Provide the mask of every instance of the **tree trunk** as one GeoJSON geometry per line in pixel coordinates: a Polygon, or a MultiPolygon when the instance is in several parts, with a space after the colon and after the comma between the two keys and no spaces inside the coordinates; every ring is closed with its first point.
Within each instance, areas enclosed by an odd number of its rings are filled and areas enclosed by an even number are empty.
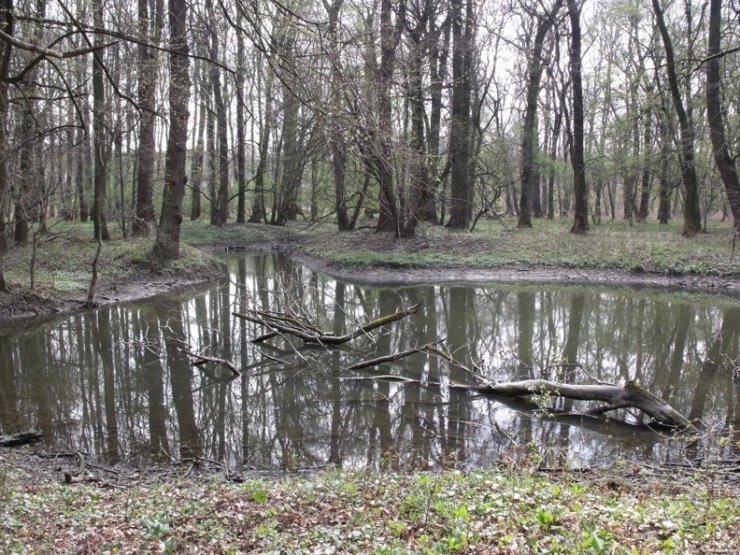
{"type": "Polygon", "coordinates": [[[453,42],[452,77],[452,95],[450,121],[451,188],[449,202],[450,217],[446,226],[453,228],[467,229],[469,222],[472,183],[470,179],[470,86],[469,65],[472,46],[471,1],[467,0],[451,0],[452,13],[451,19],[453,42]]]}
{"type": "Polygon", "coordinates": [[[189,50],[187,40],[187,20],[188,4],[186,0],[169,0],[170,48],[170,77],[169,90],[170,120],[165,169],[165,185],[160,223],[153,249],[154,254],[165,259],[173,259],[179,255],[180,227],[183,218],[182,209],[186,178],[185,166],[187,145],[188,104],[190,95],[189,58],[189,50]]]}
{"type": "Polygon", "coordinates": [[[280,47],[280,67],[282,87],[283,124],[282,134],[283,153],[282,151],[283,169],[275,220],[278,225],[285,225],[286,222],[295,220],[299,212],[298,201],[298,195],[301,183],[304,164],[303,139],[300,127],[300,103],[294,91],[297,84],[294,65],[295,47],[295,39],[291,37],[285,37],[280,47]]]}
{"type": "MultiPolygon", "coordinates": [[[[548,13],[538,17],[539,21],[536,29],[531,56],[528,63],[527,76],[528,74],[525,113],[522,132],[519,213],[518,227],[532,227],[532,197],[535,186],[540,187],[534,180],[538,173],[535,167],[535,155],[537,140],[537,105],[543,68],[542,59],[542,52],[546,36],[553,24],[563,0],[555,0],[553,7],[548,13]]],[[[539,211],[541,216],[541,205],[539,211]]]]}
{"type": "MultiPolygon", "coordinates": [[[[235,84],[236,88],[236,122],[237,130],[236,175],[238,190],[237,212],[236,223],[246,223],[246,149],[244,108],[245,62],[245,49],[243,31],[236,28],[237,47],[236,74],[235,84]]],[[[237,25],[241,27],[241,11],[237,10],[237,25]]]]}
{"type": "MultiPolygon", "coordinates": [[[[153,195],[152,184],[154,164],[156,155],[155,128],[156,120],[155,109],[158,67],[158,50],[142,44],[139,47],[139,64],[138,73],[139,77],[138,92],[141,117],[139,131],[139,144],[137,160],[136,195],[136,215],[134,221],[133,230],[134,236],[146,236],[154,224],[155,218],[152,195],[153,195]]],[[[142,41],[149,41],[155,46],[159,45],[163,14],[163,0],[156,0],[153,29],[151,29],[148,0],[138,0],[139,32],[142,41]]]]}
{"type": "Polygon", "coordinates": [[[575,199],[574,222],[571,229],[571,233],[582,234],[589,230],[588,215],[588,191],[585,176],[583,96],[581,70],[581,43],[580,12],[574,0],[568,0],[567,5],[571,27],[570,69],[573,92],[573,113],[572,122],[573,128],[571,150],[571,160],[574,173],[574,195],[575,199]]]}
{"type": "Polygon", "coordinates": [[[575,385],[536,379],[515,382],[488,384],[483,384],[479,386],[469,386],[451,385],[451,387],[460,387],[484,393],[506,396],[524,396],[536,394],[550,394],[576,400],[586,400],[603,401],[606,405],[591,410],[588,414],[598,414],[615,409],[631,407],[638,408],[662,424],[684,428],[692,427],[691,422],[666,402],[650,393],[638,385],[629,382],[624,386],[602,384],[596,385],[575,385]]]}
{"type": "Polygon", "coordinates": [[[88,158],[89,150],[85,135],[86,135],[85,129],[87,128],[89,119],[89,111],[87,102],[83,101],[82,114],[82,121],[80,122],[76,131],[75,147],[76,153],[76,173],[75,177],[77,184],[77,192],[79,208],[79,217],[81,222],[87,222],[90,216],[90,212],[88,204],[86,191],[88,158]]]}
{"type": "Polygon", "coordinates": [[[637,85],[633,84],[631,94],[632,98],[630,102],[632,123],[630,130],[626,137],[627,143],[631,145],[632,149],[631,155],[627,153],[627,160],[624,168],[623,179],[623,219],[631,224],[633,223],[634,215],[634,203],[636,187],[639,177],[640,170],[639,166],[640,148],[640,143],[638,117],[639,109],[637,98],[637,85]]]}
{"type": "Polygon", "coordinates": [[[552,166],[548,177],[547,196],[547,219],[554,219],[555,210],[554,207],[555,169],[555,165],[557,158],[558,145],[561,132],[564,108],[567,87],[564,83],[557,96],[557,105],[555,108],[555,114],[549,155],[550,161],[552,166]]]}
{"type": "MultiPolygon", "coordinates": [[[[38,72],[33,70],[25,76],[24,81],[20,85],[21,91],[20,95],[24,102],[20,125],[17,131],[20,147],[17,180],[20,186],[15,198],[14,217],[15,222],[14,237],[15,243],[21,245],[27,244],[29,232],[29,222],[39,214],[39,205],[44,194],[42,182],[39,178],[37,170],[39,165],[32,162],[38,158],[38,143],[37,115],[41,107],[38,101],[38,72]]],[[[32,43],[37,44],[41,42],[43,31],[43,23],[36,22],[32,29],[32,43]]],[[[39,21],[43,21],[46,14],[46,0],[37,0],[35,14],[39,21]]]]}
{"type": "Polygon", "coordinates": [[[637,221],[643,223],[647,220],[649,209],[651,188],[653,176],[649,166],[650,160],[653,154],[651,144],[651,127],[649,123],[644,127],[642,164],[643,166],[640,190],[640,201],[637,214],[637,221]]]}
{"type": "Polygon", "coordinates": [[[329,124],[328,139],[331,155],[332,170],[334,181],[334,200],[338,231],[345,231],[350,229],[347,207],[346,188],[346,143],[341,119],[342,93],[342,75],[338,36],[338,24],[339,14],[344,0],[333,0],[330,4],[328,0],[324,0],[323,3],[328,15],[329,62],[331,66],[330,91],[331,111],[329,117],[329,124]]]}
{"type": "Polygon", "coordinates": [[[400,0],[396,16],[396,26],[392,24],[392,14],[393,10],[392,0],[381,0],[380,32],[381,54],[381,62],[376,72],[378,107],[377,125],[375,130],[376,140],[374,159],[380,190],[380,212],[377,227],[377,231],[393,231],[397,236],[401,234],[402,224],[397,203],[392,157],[393,130],[391,90],[396,58],[396,50],[400,41],[401,31],[405,10],[405,0],[400,0]]]}
{"type": "MultiPolygon", "coordinates": [[[[110,240],[106,219],[107,173],[107,167],[108,155],[106,143],[106,132],[105,119],[108,106],[105,98],[104,75],[104,70],[102,61],[103,51],[98,49],[93,55],[92,79],[93,91],[93,146],[94,168],[94,194],[92,214],[94,229],[94,239],[110,240]]],[[[93,0],[93,9],[94,25],[99,28],[103,28],[103,0],[93,0]]],[[[94,45],[99,48],[103,46],[103,37],[100,33],[94,35],[94,45]]]]}
{"type": "MultiPolygon", "coordinates": [[[[443,86],[447,73],[451,27],[447,17],[439,29],[432,28],[430,33],[433,37],[430,41],[429,57],[430,73],[430,107],[429,128],[427,140],[430,174],[435,183],[434,196],[430,200],[429,206],[423,207],[421,217],[428,221],[439,222],[444,219],[437,216],[437,200],[442,182],[439,178],[440,142],[443,86]]],[[[431,26],[434,21],[430,21],[431,26]]]]}
{"type": "MultiPolygon", "coordinates": [[[[28,244],[29,228],[29,221],[31,217],[33,188],[35,183],[31,161],[33,157],[32,149],[35,145],[34,134],[34,109],[28,106],[24,109],[21,119],[21,125],[17,132],[21,141],[22,146],[18,157],[19,189],[16,193],[13,214],[14,224],[14,242],[18,245],[24,245],[28,244]]],[[[33,86],[27,86],[22,94],[27,98],[34,95],[33,86]]]]}
{"type": "Polygon", "coordinates": [[[220,77],[218,69],[212,69],[211,78],[213,85],[214,103],[216,116],[218,169],[218,187],[216,197],[212,199],[214,209],[211,224],[218,226],[224,226],[228,220],[229,182],[229,165],[226,109],[221,90],[220,77]]]}
{"type": "Polygon", "coordinates": [[[201,217],[201,188],[203,175],[204,161],[204,135],[209,112],[206,101],[207,89],[203,84],[203,78],[200,72],[196,72],[198,83],[199,81],[199,104],[200,108],[199,113],[196,143],[192,158],[190,181],[191,198],[190,217],[191,222],[201,217]]]}
{"type": "Polygon", "coordinates": [[[252,212],[249,223],[265,223],[266,219],[266,214],[264,200],[264,191],[265,175],[267,171],[267,163],[272,123],[272,78],[268,74],[264,97],[265,106],[260,131],[259,160],[255,176],[255,196],[253,201],[252,212]]]}
{"type": "MultiPolygon", "coordinates": [[[[227,122],[226,107],[223,96],[220,78],[220,69],[213,64],[210,71],[210,78],[212,87],[216,117],[218,156],[218,189],[217,196],[211,200],[213,206],[211,224],[218,226],[226,225],[228,218],[229,184],[229,165],[227,131],[227,122]]],[[[211,43],[210,56],[212,60],[219,61],[219,51],[218,32],[215,27],[216,21],[212,11],[212,3],[208,2],[208,9],[211,28],[211,43]]]]}
{"type": "Polygon", "coordinates": [[[428,165],[424,129],[425,113],[424,108],[423,71],[424,58],[423,53],[423,30],[426,26],[426,18],[422,17],[417,24],[416,28],[411,32],[410,56],[408,94],[411,111],[410,166],[410,184],[411,188],[408,201],[405,210],[403,235],[413,235],[419,219],[433,221],[435,214],[429,214],[429,208],[434,206],[434,191],[428,165]]]}
{"type": "Polygon", "coordinates": [[[721,15],[722,4],[721,0],[710,0],[709,30],[706,92],[707,106],[707,114],[713,150],[713,155],[715,163],[722,179],[730,208],[733,215],[735,229],[740,231],[740,184],[734,158],[730,154],[724,126],[724,118],[721,105],[721,86],[720,67],[721,15]]]}
{"type": "MultiPolygon", "coordinates": [[[[12,50],[10,42],[4,40],[0,46],[0,291],[8,290],[3,271],[2,257],[4,256],[7,247],[6,240],[6,223],[5,216],[6,198],[8,190],[8,145],[6,132],[8,115],[8,84],[6,80],[9,72],[9,67],[12,50]]],[[[12,36],[14,32],[13,0],[1,0],[0,5],[0,29],[7,35],[12,36]]]]}
{"type": "Polygon", "coordinates": [[[208,190],[207,197],[209,201],[209,222],[213,224],[217,208],[216,187],[218,176],[217,153],[216,118],[212,105],[212,89],[208,86],[208,96],[206,132],[207,174],[208,190]]]}
{"type": "Polygon", "coordinates": [[[683,236],[692,237],[701,231],[701,220],[699,208],[698,185],[695,162],[694,143],[695,132],[687,114],[679,88],[672,42],[666,26],[659,0],[652,0],[657,25],[661,35],[666,56],[665,65],[669,83],[669,88],[679,122],[681,171],[685,191],[684,208],[684,221],[683,236]]]}

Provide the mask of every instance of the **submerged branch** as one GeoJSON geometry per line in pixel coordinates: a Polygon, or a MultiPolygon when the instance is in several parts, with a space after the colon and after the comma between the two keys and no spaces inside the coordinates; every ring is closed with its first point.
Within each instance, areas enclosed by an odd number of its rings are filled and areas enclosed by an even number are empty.
{"type": "Polygon", "coordinates": [[[412,349],[378,357],[371,359],[358,362],[346,368],[346,370],[356,370],[375,366],[389,362],[393,362],[417,353],[424,352],[429,352],[444,339],[438,340],[412,349]]]}
{"type": "Polygon", "coordinates": [[[475,386],[463,386],[459,383],[455,385],[482,393],[509,396],[524,396],[542,394],[549,394],[576,400],[603,401],[607,405],[594,409],[596,414],[618,409],[630,407],[637,408],[661,424],[685,428],[693,427],[692,423],[683,415],[674,409],[670,404],[633,382],[629,381],[623,386],[602,384],[592,385],[580,385],[568,384],[540,379],[533,379],[514,382],[492,383],[475,386]]]}
{"type": "MultiPolygon", "coordinates": [[[[450,389],[471,391],[487,395],[496,395],[506,397],[525,397],[545,394],[577,400],[594,401],[602,401],[606,404],[588,411],[586,415],[595,415],[622,408],[637,408],[663,425],[685,429],[694,427],[690,420],[673,408],[670,404],[630,380],[624,386],[601,384],[596,385],[590,384],[583,385],[569,384],[540,379],[530,379],[515,382],[487,383],[472,385],[451,381],[449,385],[450,389]]],[[[400,376],[389,376],[385,375],[348,378],[359,380],[389,380],[429,387],[440,387],[440,382],[425,382],[400,376]]]]}
{"type": "Polygon", "coordinates": [[[185,354],[197,360],[192,365],[194,366],[199,366],[208,363],[214,363],[222,366],[228,369],[232,374],[235,377],[241,376],[241,372],[237,369],[231,361],[215,357],[207,356],[193,352],[188,349],[182,348],[181,351],[185,354]]]}
{"type": "Polygon", "coordinates": [[[268,328],[270,332],[256,338],[253,342],[261,342],[282,333],[295,336],[301,339],[306,343],[314,343],[326,346],[333,346],[340,345],[367,334],[376,329],[417,313],[419,308],[419,304],[373,320],[351,332],[341,335],[337,335],[332,332],[322,331],[311,325],[303,320],[280,314],[263,311],[249,311],[245,313],[233,312],[234,316],[262,325],[268,328]]]}

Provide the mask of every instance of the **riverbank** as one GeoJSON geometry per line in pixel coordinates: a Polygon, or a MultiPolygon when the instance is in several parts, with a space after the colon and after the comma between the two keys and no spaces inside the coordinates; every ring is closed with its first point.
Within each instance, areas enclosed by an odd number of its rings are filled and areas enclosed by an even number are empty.
{"type": "MultiPolygon", "coordinates": [[[[589,283],[718,291],[740,295],[740,249],[734,253],[732,228],[725,224],[713,224],[707,232],[689,240],[681,236],[679,223],[662,226],[655,224],[630,225],[624,222],[612,222],[596,227],[586,236],[571,235],[566,220],[538,221],[533,229],[516,229],[514,220],[481,221],[475,232],[457,231],[437,226],[421,225],[413,239],[395,239],[392,234],[377,233],[368,226],[351,233],[338,233],[333,225],[296,223],[286,228],[266,225],[233,224],[218,228],[202,222],[187,222],[182,226],[183,257],[165,267],[149,257],[152,239],[123,239],[120,233],[102,247],[96,302],[102,304],[147,297],[178,288],[213,280],[224,273],[215,255],[227,252],[282,250],[312,267],[352,281],[394,283],[474,281],[589,283]]],[[[28,318],[80,309],[86,299],[96,247],[90,223],[58,222],[32,246],[11,249],[5,256],[4,265],[11,292],[0,294],[0,326],[28,318]]]]}
{"type": "Polygon", "coordinates": [[[304,476],[293,472],[261,478],[202,473],[188,465],[163,472],[97,471],[98,482],[64,484],[64,468],[78,464],[67,459],[44,460],[49,472],[19,461],[18,456],[0,448],[0,551],[6,553],[55,552],[135,553],[144,552],[187,553],[721,553],[737,553],[740,549],[740,487],[721,474],[710,470],[673,470],[667,475],[650,466],[595,471],[541,472],[534,466],[503,466],[489,470],[400,473],[386,470],[364,472],[328,470],[304,476]]]}
{"type": "MultiPolygon", "coordinates": [[[[203,224],[189,224],[183,226],[181,258],[165,265],[151,257],[152,238],[123,238],[118,230],[114,231],[112,239],[103,244],[98,262],[98,281],[95,294],[95,306],[146,298],[212,281],[226,274],[221,260],[211,251],[223,251],[229,248],[254,248],[269,247],[286,232],[280,228],[265,226],[232,226],[217,228],[203,224]]],[[[32,245],[12,248],[4,257],[4,272],[10,291],[0,293],[0,328],[56,314],[76,311],[84,308],[91,279],[97,244],[92,238],[92,225],[75,222],[59,222],[32,245]]]]}

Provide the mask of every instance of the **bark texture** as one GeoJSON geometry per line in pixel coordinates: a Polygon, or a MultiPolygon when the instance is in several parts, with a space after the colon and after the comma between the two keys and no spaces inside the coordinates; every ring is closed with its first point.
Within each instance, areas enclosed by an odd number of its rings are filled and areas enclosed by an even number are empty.
{"type": "Polygon", "coordinates": [[[709,124],[714,160],[723,182],[728,201],[734,220],[734,224],[736,231],[740,229],[740,184],[734,158],[729,151],[727,138],[725,132],[724,117],[722,112],[721,101],[720,47],[721,41],[721,12],[722,4],[721,0],[710,0],[708,52],[706,93],[708,122],[709,124]]]}
{"type": "Polygon", "coordinates": [[[186,0],[169,0],[169,18],[171,42],[170,47],[170,79],[169,88],[170,120],[165,169],[165,186],[160,224],[153,250],[155,255],[168,259],[176,258],[179,254],[180,228],[183,219],[182,208],[186,178],[185,166],[187,145],[188,104],[190,93],[190,79],[188,69],[189,64],[187,34],[187,23],[188,5],[186,0]]]}

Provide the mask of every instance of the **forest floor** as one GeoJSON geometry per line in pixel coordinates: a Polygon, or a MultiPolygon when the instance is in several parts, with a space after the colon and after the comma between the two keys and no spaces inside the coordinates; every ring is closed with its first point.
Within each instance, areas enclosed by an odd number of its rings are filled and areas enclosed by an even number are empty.
{"type": "MultiPolygon", "coordinates": [[[[294,223],[287,227],[234,223],[218,229],[203,222],[185,222],[182,229],[182,258],[164,267],[150,256],[152,238],[123,239],[119,230],[113,229],[113,239],[104,244],[99,263],[99,281],[95,299],[99,305],[150,296],[177,288],[214,279],[224,273],[215,255],[233,251],[281,250],[318,269],[346,279],[363,282],[519,281],[540,282],[578,282],[716,290],[740,295],[740,245],[734,248],[732,227],[726,223],[712,223],[706,232],[692,238],[683,238],[679,221],[663,226],[654,223],[630,225],[621,221],[604,223],[583,236],[570,234],[568,220],[536,220],[533,229],[517,229],[513,219],[481,221],[474,232],[451,230],[440,226],[420,225],[414,238],[396,239],[391,233],[375,233],[371,220],[355,232],[338,233],[333,224],[294,223]]],[[[81,309],[87,295],[96,248],[91,224],[59,221],[30,246],[10,248],[2,261],[11,292],[0,294],[0,326],[37,316],[81,309]]]]}
{"type": "Polygon", "coordinates": [[[509,463],[485,470],[421,472],[326,470],[311,474],[289,473],[240,477],[194,469],[190,464],[158,470],[113,469],[89,464],[82,483],[65,483],[63,475],[79,465],[74,458],[42,458],[28,449],[0,449],[0,553],[389,553],[570,553],[575,554],[740,553],[740,488],[736,471],[680,469],[661,470],[648,465],[596,470],[541,471],[533,461],[516,465],[509,463]]]}

